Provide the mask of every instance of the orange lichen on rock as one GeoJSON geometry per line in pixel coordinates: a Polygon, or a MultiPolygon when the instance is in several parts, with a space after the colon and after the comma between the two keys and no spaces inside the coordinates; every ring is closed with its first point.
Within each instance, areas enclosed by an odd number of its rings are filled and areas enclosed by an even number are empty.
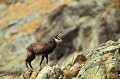
{"type": "MultiPolygon", "coordinates": [[[[41,23],[47,15],[47,13],[49,13],[54,10],[54,9],[66,4],[67,5],[71,3],[72,3],[73,0],[55,1],[57,0],[36,0],[38,1],[32,0],[26,0],[26,1],[18,3],[11,5],[6,9],[5,10],[0,12],[2,17],[3,16],[5,17],[0,20],[1,25],[0,23],[2,29],[7,28],[9,24],[15,20],[23,19],[24,21],[24,17],[28,16],[29,17],[33,16],[29,14],[33,14],[35,13],[39,15],[43,15],[41,16],[36,17],[33,19],[31,19],[32,21],[24,23],[20,25],[17,25],[19,30],[19,32],[25,33],[26,34],[30,34],[34,32],[38,27],[39,29],[39,27],[41,23]]],[[[15,40],[17,38],[15,38],[17,34],[20,34],[18,33],[14,35],[11,35],[8,37],[4,39],[0,39],[0,41],[3,41],[1,42],[5,41],[7,42],[15,40]]],[[[44,32],[43,33],[43,34],[47,32],[46,31],[44,32]]],[[[19,20],[18,23],[15,24],[19,24],[19,20]]]]}
{"type": "Polygon", "coordinates": [[[16,4],[13,6],[11,6],[7,9],[12,12],[13,12],[21,10],[26,7],[24,6],[27,6],[26,3],[21,3],[23,4],[16,4]]]}
{"type": "Polygon", "coordinates": [[[76,68],[72,70],[68,69],[67,70],[63,70],[64,72],[64,78],[66,79],[67,77],[71,77],[72,76],[73,77],[77,75],[81,67],[76,67],[76,68]]]}
{"type": "Polygon", "coordinates": [[[3,41],[8,42],[9,42],[13,41],[16,37],[16,35],[10,35],[9,37],[3,40],[3,41]]]}
{"type": "Polygon", "coordinates": [[[1,26],[6,27],[10,21],[9,15],[8,17],[2,19],[1,22],[1,26]]]}
{"type": "Polygon", "coordinates": [[[106,23],[107,22],[106,19],[108,15],[113,8],[120,7],[120,0],[117,0],[113,2],[108,5],[105,9],[102,16],[101,22],[101,26],[104,26],[106,23]]]}
{"type": "Polygon", "coordinates": [[[108,79],[119,79],[117,75],[116,74],[111,72],[112,73],[109,73],[108,79]]]}
{"type": "Polygon", "coordinates": [[[104,53],[104,56],[106,60],[110,57],[110,53],[106,53],[105,55],[104,53]]]}
{"type": "Polygon", "coordinates": [[[39,27],[40,23],[39,19],[36,19],[20,27],[20,31],[25,32],[23,33],[28,33],[28,34],[32,32],[39,27]]]}
{"type": "Polygon", "coordinates": [[[112,9],[116,7],[120,7],[120,0],[116,0],[116,1],[108,5],[104,12],[105,15],[106,13],[106,17],[107,15],[112,9]]]}
{"type": "Polygon", "coordinates": [[[107,53],[102,56],[104,57],[103,60],[100,61],[100,62],[103,66],[111,55],[110,53],[107,53]]]}
{"type": "MultiPolygon", "coordinates": [[[[1,12],[1,15],[5,14],[7,15],[3,18],[1,23],[2,27],[7,26],[9,22],[15,19],[20,19],[28,15],[29,14],[34,13],[32,12],[37,12],[43,15],[50,12],[51,11],[58,7],[63,5],[66,4],[72,3],[73,0],[67,0],[56,3],[52,3],[57,1],[51,0],[38,0],[36,1],[32,0],[28,0],[30,1],[26,1],[22,3],[19,3],[18,5],[18,3],[9,7],[7,10],[1,12]],[[8,12],[9,10],[9,14],[8,12]]],[[[41,17],[45,18],[43,16],[41,17]]]]}
{"type": "Polygon", "coordinates": [[[65,1],[58,3],[60,4],[54,5],[54,4],[46,8],[48,9],[45,11],[49,12],[63,5],[67,5],[72,3],[73,0],[65,0],[65,1]]]}

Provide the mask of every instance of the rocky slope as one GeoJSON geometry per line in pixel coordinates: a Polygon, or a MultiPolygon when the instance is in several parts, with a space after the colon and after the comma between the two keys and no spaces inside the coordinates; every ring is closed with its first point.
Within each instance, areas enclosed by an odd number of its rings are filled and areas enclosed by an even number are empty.
{"type": "MultiPolygon", "coordinates": [[[[56,62],[59,66],[63,66],[64,63],[71,57],[75,54],[79,54],[83,52],[84,52],[85,57],[89,53],[88,51],[109,40],[111,40],[116,41],[120,36],[120,0],[88,0],[36,0],[38,1],[32,0],[21,0],[17,1],[15,0],[13,3],[9,2],[5,3],[1,2],[0,7],[0,14],[1,12],[0,19],[0,72],[3,75],[16,73],[17,72],[18,74],[26,70],[25,68],[24,61],[26,57],[25,50],[26,46],[30,44],[31,43],[37,42],[43,40],[48,40],[59,30],[61,30],[61,34],[60,34],[63,40],[62,44],[51,54],[49,64],[52,65],[56,62]],[[62,61],[65,60],[64,62],[62,61]]],[[[39,61],[38,57],[33,63],[36,70],[38,67],[39,63],[35,63],[39,61]]],[[[95,67],[99,69],[99,66],[95,67]]]]}
{"type": "MultiPolygon", "coordinates": [[[[119,79],[120,77],[120,38],[117,42],[113,41],[107,41],[107,42],[102,44],[98,47],[93,49],[93,50],[88,51],[88,53],[87,55],[79,54],[74,55],[70,58],[69,58],[65,64],[61,67],[57,65],[53,65],[52,67],[48,66],[45,66],[45,67],[35,71],[28,71],[24,73],[19,77],[16,78],[20,79],[18,78],[23,79],[119,79]]],[[[4,78],[6,77],[2,77],[0,78],[4,78]]],[[[10,77],[8,76],[7,76],[8,78],[10,77]]]]}

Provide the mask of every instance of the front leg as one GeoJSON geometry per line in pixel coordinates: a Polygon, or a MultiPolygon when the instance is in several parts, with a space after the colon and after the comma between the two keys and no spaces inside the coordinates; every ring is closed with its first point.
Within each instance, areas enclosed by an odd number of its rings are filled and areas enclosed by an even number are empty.
{"type": "Polygon", "coordinates": [[[42,62],[44,58],[44,55],[42,55],[42,58],[40,62],[40,68],[42,63],[42,62]]]}
{"type": "Polygon", "coordinates": [[[49,54],[45,55],[46,59],[46,64],[48,67],[48,55],[49,54]]]}

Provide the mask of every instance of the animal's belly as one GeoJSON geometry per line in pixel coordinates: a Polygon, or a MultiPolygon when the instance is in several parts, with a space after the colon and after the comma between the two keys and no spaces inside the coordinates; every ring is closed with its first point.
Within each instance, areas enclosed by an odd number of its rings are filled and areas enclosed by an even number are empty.
{"type": "Polygon", "coordinates": [[[35,51],[35,54],[38,55],[42,55],[49,54],[53,52],[53,50],[47,50],[43,51],[35,51]]]}
{"type": "Polygon", "coordinates": [[[55,48],[56,47],[45,47],[47,48],[39,49],[34,50],[34,53],[37,55],[45,54],[49,54],[52,53],[55,48]]]}
{"type": "Polygon", "coordinates": [[[34,51],[35,55],[40,55],[44,54],[44,51],[43,51],[38,50],[34,51]]]}

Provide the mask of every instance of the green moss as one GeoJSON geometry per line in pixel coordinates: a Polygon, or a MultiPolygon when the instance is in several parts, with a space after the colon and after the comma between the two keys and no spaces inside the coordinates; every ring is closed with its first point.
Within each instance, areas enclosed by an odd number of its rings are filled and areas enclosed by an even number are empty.
{"type": "Polygon", "coordinates": [[[84,75],[85,79],[105,79],[106,78],[105,71],[103,67],[96,66],[94,67],[93,67],[85,71],[84,75]]]}

